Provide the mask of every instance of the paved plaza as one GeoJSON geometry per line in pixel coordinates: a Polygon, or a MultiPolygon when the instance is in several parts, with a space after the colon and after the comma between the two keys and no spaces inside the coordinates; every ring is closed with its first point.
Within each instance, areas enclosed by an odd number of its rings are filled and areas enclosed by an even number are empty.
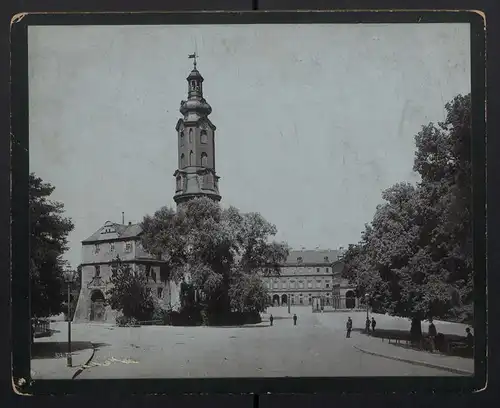
{"type": "MultiPolygon", "coordinates": [[[[455,368],[473,373],[473,359],[435,355],[411,350],[403,350],[378,339],[354,331],[350,339],[345,338],[345,322],[348,316],[352,316],[354,329],[363,327],[366,314],[362,312],[344,313],[312,313],[309,307],[292,307],[290,316],[286,308],[269,308],[261,324],[241,327],[197,327],[145,326],[138,328],[122,328],[111,325],[87,324],[72,324],[72,339],[82,349],[76,351],[76,365],[82,366],[90,358],[90,362],[82,371],[80,366],[68,370],[65,358],[59,355],[54,358],[32,359],[33,378],[71,378],[78,369],[77,380],[93,379],[150,378],[274,377],[335,376],[441,376],[460,375],[455,372],[408,363],[365,353],[359,350],[375,350],[376,354],[398,354],[436,365],[455,368]],[[270,311],[274,317],[274,325],[270,327],[268,319],[270,311]],[[96,350],[83,346],[89,341],[97,346],[96,350]],[[297,326],[293,326],[292,313],[298,316],[297,326]]],[[[380,328],[409,329],[409,321],[382,315],[374,315],[380,328]]],[[[35,342],[64,343],[67,336],[67,323],[57,322],[51,325],[56,331],[51,337],[36,339],[35,342]]],[[[465,325],[437,322],[438,331],[451,334],[463,334],[465,325]]],[[[428,328],[423,323],[423,331],[428,328]]]]}

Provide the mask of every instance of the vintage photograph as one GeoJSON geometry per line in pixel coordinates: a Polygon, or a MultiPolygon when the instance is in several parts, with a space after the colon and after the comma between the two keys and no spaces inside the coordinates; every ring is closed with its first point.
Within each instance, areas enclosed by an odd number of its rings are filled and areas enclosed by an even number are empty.
{"type": "Polygon", "coordinates": [[[33,379],[94,379],[467,376],[474,375],[471,140],[471,70],[470,25],[465,23],[396,24],[77,25],[28,27],[31,296],[31,374],[33,379]]]}

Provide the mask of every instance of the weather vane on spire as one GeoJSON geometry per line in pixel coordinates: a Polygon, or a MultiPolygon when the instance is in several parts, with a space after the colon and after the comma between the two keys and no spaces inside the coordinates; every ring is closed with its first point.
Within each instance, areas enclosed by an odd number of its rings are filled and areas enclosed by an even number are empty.
{"type": "Polygon", "coordinates": [[[193,52],[195,53],[189,55],[188,58],[190,59],[194,59],[194,68],[196,69],[197,62],[196,59],[198,56],[196,52],[193,52]]]}

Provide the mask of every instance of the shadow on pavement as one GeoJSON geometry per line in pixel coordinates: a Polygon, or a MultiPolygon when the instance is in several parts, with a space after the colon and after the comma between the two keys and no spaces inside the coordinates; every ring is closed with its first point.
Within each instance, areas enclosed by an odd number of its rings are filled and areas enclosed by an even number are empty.
{"type": "MultiPolygon", "coordinates": [[[[354,328],[352,332],[357,332],[371,337],[390,340],[395,340],[391,345],[397,347],[414,350],[427,352],[431,353],[428,341],[428,333],[422,333],[423,345],[412,344],[410,330],[384,329],[377,329],[366,334],[365,329],[358,328],[354,328]],[[404,343],[396,342],[396,340],[405,342],[404,343]]],[[[472,350],[466,346],[466,337],[454,334],[449,334],[439,333],[435,340],[435,353],[439,352],[441,355],[454,356],[468,358],[473,358],[472,350]]]]}
{"type": "MultiPolygon", "coordinates": [[[[68,350],[68,342],[38,342],[32,344],[31,349],[31,359],[49,359],[54,358],[65,357],[68,350]]],[[[89,349],[102,347],[109,346],[109,344],[105,343],[94,343],[93,346],[91,342],[83,341],[76,341],[71,343],[71,348],[73,352],[89,349]]]]}
{"type": "Polygon", "coordinates": [[[268,328],[269,326],[269,324],[259,324],[255,325],[246,325],[242,326],[232,325],[215,325],[209,326],[207,327],[214,328],[232,328],[245,329],[264,328],[268,328]]]}

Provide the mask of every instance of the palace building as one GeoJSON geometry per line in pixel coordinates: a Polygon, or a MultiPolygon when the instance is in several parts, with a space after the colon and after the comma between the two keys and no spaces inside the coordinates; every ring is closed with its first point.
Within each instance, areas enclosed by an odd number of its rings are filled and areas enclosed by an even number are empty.
{"type": "MultiPolygon", "coordinates": [[[[148,278],[148,287],[159,303],[175,310],[180,306],[179,297],[180,293],[179,286],[169,279],[165,264],[148,254],[141,245],[141,224],[126,224],[122,218],[122,223],[105,222],[96,232],[82,242],[82,278],[80,294],[74,316],[74,321],[115,322],[116,312],[106,306],[104,300],[108,289],[112,263],[118,256],[122,262],[130,264],[134,272],[147,274],[148,278]]],[[[196,67],[196,55],[191,55],[194,59],[194,67],[186,79],[188,83],[188,98],[180,103],[180,112],[182,116],[175,125],[178,141],[178,165],[174,175],[176,183],[174,200],[178,206],[195,197],[207,197],[220,202],[219,179],[215,169],[215,126],[208,117],[213,110],[203,96],[203,85],[204,79],[196,67]]],[[[340,307],[356,307],[351,299],[352,291],[339,276],[343,266],[337,259],[338,251],[292,251],[282,267],[282,272],[279,277],[264,278],[274,304],[283,305],[289,302],[294,305],[312,305],[312,299],[320,297],[325,305],[332,305],[340,307]]]]}
{"type": "Polygon", "coordinates": [[[319,299],[321,304],[327,308],[342,309],[348,309],[358,307],[358,301],[355,295],[353,287],[341,275],[344,265],[339,259],[340,251],[332,250],[292,250],[289,254],[287,259],[281,267],[280,275],[263,278],[265,284],[268,289],[271,303],[276,306],[285,305],[298,305],[313,306],[313,299],[319,299]]]}

